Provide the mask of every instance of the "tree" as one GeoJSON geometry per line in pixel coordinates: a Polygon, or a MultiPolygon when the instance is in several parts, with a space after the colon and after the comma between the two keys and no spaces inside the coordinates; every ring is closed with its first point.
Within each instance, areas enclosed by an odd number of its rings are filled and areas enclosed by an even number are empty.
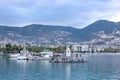
{"type": "Polygon", "coordinates": [[[11,53],[12,51],[12,47],[10,43],[9,43],[5,45],[5,53],[11,53]]]}

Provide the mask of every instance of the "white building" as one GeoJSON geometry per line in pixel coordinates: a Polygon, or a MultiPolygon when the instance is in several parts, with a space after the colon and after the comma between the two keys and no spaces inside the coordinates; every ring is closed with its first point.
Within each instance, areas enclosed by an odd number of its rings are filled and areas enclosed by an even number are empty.
{"type": "Polygon", "coordinates": [[[89,45],[73,45],[72,48],[75,54],[76,53],[85,53],[89,51],[89,45]]]}
{"type": "Polygon", "coordinates": [[[53,57],[53,52],[49,50],[43,50],[45,51],[41,52],[41,56],[45,58],[49,58],[53,57]]]}
{"type": "Polygon", "coordinates": [[[83,54],[88,52],[89,50],[89,45],[81,45],[77,44],[79,45],[73,45],[72,48],[73,52],[72,55],[74,58],[81,58],[81,57],[83,54]]]}
{"type": "Polygon", "coordinates": [[[101,45],[103,46],[97,46],[97,52],[104,51],[105,47],[106,46],[101,45]]]}

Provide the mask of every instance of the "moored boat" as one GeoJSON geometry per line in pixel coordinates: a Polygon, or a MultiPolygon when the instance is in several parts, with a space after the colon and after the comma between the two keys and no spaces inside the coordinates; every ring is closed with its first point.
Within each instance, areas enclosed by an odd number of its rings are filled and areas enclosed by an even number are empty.
{"type": "Polygon", "coordinates": [[[12,58],[16,58],[21,55],[18,53],[16,54],[9,54],[9,57],[12,58]]]}
{"type": "Polygon", "coordinates": [[[21,55],[16,58],[19,60],[27,60],[28,58],[28,57],[24,55],[21,55]]]}
{"type": "Polygon", "coordinates": [[[27,60],[28,59],[28,55],[29,53],[26,49],[25,44],[23,45],[23,49],[24,50],[20,51],[20,55],[18,57],[17,55],[17,60],[27,60]]]}

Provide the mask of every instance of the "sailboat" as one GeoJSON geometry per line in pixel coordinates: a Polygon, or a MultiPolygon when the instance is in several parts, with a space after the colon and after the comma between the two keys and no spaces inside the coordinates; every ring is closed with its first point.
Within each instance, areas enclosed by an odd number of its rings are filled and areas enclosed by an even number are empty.
{"type": "Polygon", "coordinates": [[[19,56],[17,56],[17,59],[20,60],[27,60],[28,58],[28,51],[26,50],[25,43],[24,46],[22,47],[24,47],[22,51],[21,51],[19,56]]]}

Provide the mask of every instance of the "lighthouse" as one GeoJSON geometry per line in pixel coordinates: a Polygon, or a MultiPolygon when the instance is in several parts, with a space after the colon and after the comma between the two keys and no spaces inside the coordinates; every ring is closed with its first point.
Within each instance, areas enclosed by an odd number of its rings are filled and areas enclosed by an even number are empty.
{"type": "Polygon", "coordinates": [[[71,57],[71,52],[69,46],[67,46],[66,49],[66,57],[71,57]]]}

